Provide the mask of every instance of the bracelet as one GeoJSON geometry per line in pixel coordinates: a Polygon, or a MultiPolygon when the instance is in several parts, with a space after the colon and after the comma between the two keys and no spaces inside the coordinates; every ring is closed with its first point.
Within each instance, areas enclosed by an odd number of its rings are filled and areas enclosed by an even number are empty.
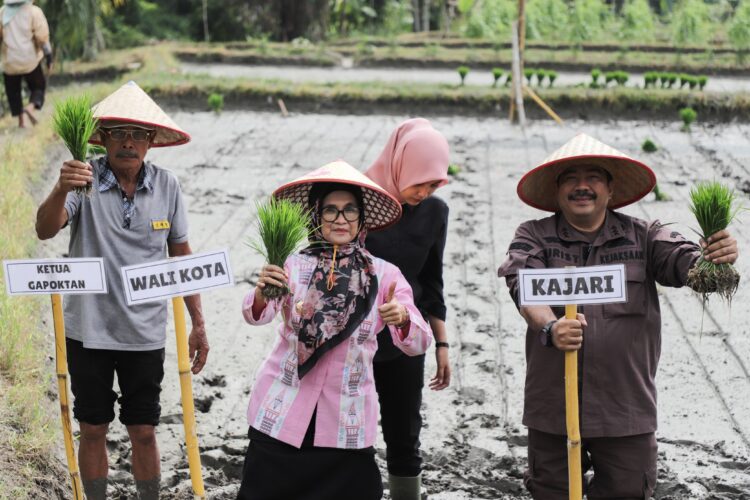
{"type": "Polygon", "coordinates": [[[448,342],[435,342],[435,345],[436,349],[442,347],[447,348],[451,347],[450,346],[448,342]]]}

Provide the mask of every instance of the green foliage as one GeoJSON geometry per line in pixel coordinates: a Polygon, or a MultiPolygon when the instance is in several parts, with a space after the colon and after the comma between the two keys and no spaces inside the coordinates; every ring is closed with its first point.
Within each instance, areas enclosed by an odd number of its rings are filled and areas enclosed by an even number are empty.
{"type": "Polygon", "coordinates": [[[535,74],[535,70],[530,68],[524,68],[524,76],[529,84],[530,86],[532,78],[535,74]]]}
{"type": "Polygon", "coordinates": [[[224,95],[217,93],[213,93],[208,96],[207,101],[209,108],[218,114],[223,110],[224,106],[224,95]]]}
{"type": "Polygon", "coordinates": [[[737,55],[740,63],[743,63],[747,53],[750,49],[750,2],[744,0],[738,7],[732,20],[727,34],[732,46],[738,51],[737,55]]]}
{"type": "Polygon", "coordinates": [[[710,236],[728,227],[739,211],[735,194],[730,188],[717,182],[700,182],[690,190],[690,210],[695,216],[701,230],[700,236],[705,240],[710,236]]]}
{"type": "Polygon", "coordinates": [[[648,72],[644,73],[644,88],[655,87],[656,83],[659,78],[659,74],[656,72],[648,72]]]}
{"type": "Polygon", "coordinates": [[[658,149],[656,145],[652,140],[648,139],[646,139],[642,144],[642,150],[647,153],[649,153],[656,152],[658,149]]]}
{"type": "Polygon", "coordinates": [[[516,17],[516,4],[511,0],[483,0],[479,5],[472,10],[468,20],[464,28],[464,34],[470,38],[495,38],[499,37],[504,38],[510,33],[510,27],[512,22],[516,17]]]}
{"type": "Polygon", "coordinates": [[[569,20],[569,9],[564,0],[529,0],[526,6],[526,13],[525,18],[527,39],[537,39],[554,40],[563,39],[566,35],[566,30],[569,20]]]}
{"type": "Polygon", "coordinates": [[[685,107],[679,111],[679,115],[683,122],[683,131],[690,131],[690,125],[696,120],[697,116],[697,112],[693,108],[689,107],[685,107]]]}
{"type": "Polygon", "coordinates": [[[702,76],[697,77],[698,84],[701,91],[703,90],[706,85],[708,81],[708,77],[704,75],[700,75],[702,76]]]}
{"type": "Polygon", "coordinates": [[[622,23],[618,35],[622,40],[632,40],[645,41],[653,39],[654,29],[654,21],[655,15],[651,10],[647,0],[627,0],[622,10],[622,23]]]}
{"type": "Polygon", "coordinates": [[[460,77],[462,86],[464,85],[466,76],[467,76],[470,70],[471,69],[467,66],[462,65],[457,68],[457,71],[460,77]]]}
{"type": "Polygon", "coordinates": [[[91,107],[91,98],[87,95],[79,97],[71,97],[61,102],[56,104],[53,119],[54,132],[62,139],[74,159],[80,161],[86,161],[89,153],[89,140],[96,130],[98,121],[94,119],[91,107]]]}
{"type": "Polygon", "coordinates": [[[437,56],[439,52],[439,48],[440,46],[436,43],[427,43],[424,50],[425,54],[428,58],[433,58],[437,56]]]}
{"type": "Polygon", "coordinates": [[[679,48],[689,45],[698,45],[705,44],[708,38],[710,26],[708,22],[709,14],[706,4],[701,0],[682,0],[672,20],[672,39],[674,44],[679,48]]]}
{"type": "Polygon", "coordinates": [[[493,87],[496,87],[498,82],[503,76],[505,73],[504,69],[499,68],[492,68],[493,82],[493,87]]]}
{"type": "Polygon", "coordinates": [[[581,43],[594,39],[603,29],[610,17],[610,12],[605,3],[600,0],[574,0],[572,6],[569,23],[570,31],[569,37],[571,41],[581,43]]]}
{"type": "Polygon", "coordinates": [[[547,74],[547,71],[543,69],[536,69],[535,71],[535,75],[537,79],[537,85],[542,86],[544,80],[547,74]]]}
{"type": "Polygon", "coordinates": [[[410,6],[407,2],[396,0],[389,0],[386,4],[382,19],[382,24],[380,28],[380,32],[385,35],[390,36],[411,31],[413,23],[413,18],[410,6]]]}

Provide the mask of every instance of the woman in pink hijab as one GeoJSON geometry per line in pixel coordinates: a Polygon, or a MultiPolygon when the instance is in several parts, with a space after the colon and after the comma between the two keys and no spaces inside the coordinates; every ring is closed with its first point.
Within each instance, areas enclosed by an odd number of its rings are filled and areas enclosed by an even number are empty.
{"type": "MultiPolygon", "coordinates": [[[[446,309],[444,300],[442,271],[448,219],[448,207],[444,201],[431,194],[448,182],[449,146],[444,136],[425,119],[416,118],[405,121],[394,130],[380,155],[364,173],[396,198],[403,206],[403,216],[394,226],[367,236],[366,248],[374,255],[396,265],[412,287],[416,306],[431,326],[436,343],[437,372],[430,382],[431,390],[441,390],[449,385],[451,374],[445,325],[446,309]]],[[[386,444],[390,494],[393,500],[420,499],[421,479],[421,462],[419,436],[422,424],[420,412],[425,356],[403,357],[384,329],[378,336],[378,350],[375,356],[374,375],[380,403],[381,423],[386,444]]]]}

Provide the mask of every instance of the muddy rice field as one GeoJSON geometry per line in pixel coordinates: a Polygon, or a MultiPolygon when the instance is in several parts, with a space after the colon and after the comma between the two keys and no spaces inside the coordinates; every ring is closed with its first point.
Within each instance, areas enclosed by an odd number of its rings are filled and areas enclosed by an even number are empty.
{"type": "MultiPolygon", "coordinates": [[[[424,390],[422,446],[425,461],[424,488],[429,499],[529,499],[520,480],[526,464],[526,432],[521,423],[525,367],[524,354],[525,326],[496,271],[519,222],[545,215],[520,203],[514,191],[520,175],[581,130],[653,166],[669,201],[656,201],[650,196],[624,212],[669,223],[688,237],[695,238],[687,200],[689,188],[697,180],[721,180],[737,188],[745,205],[750,206],[750,126],[733,124],[693,126],[693,133],[680,132],[678,123],[619,122],[601,123],[567,122],[563,127],[550,122],[534,122],[523,131],[506,120],[438,117],[432,121],[450,140],[452,160],[463,168],[438,195],[448,202],[451,212],[445,259],[445,280],[453,380],[449,388],[440,392],[424,390]],[[649,137],[661,148],[650,156],[640,151],[640,144],[649,137]]],[[[263,260],[244,244],[254,234],[254,203],[282,183],[339,157],[364,170],[376,157],[391,131],[405,116],[361,116],[235,112],[185,113],[173,110],[172,117],[192,134],[194,141],[183,147],[150,151],[148,159],[177,173],[189,208],[191,244],[195,252],[229,248],[237,286],[202,295],[211,349],[206,369],[193,379],[202,462],[208,498],[227,499],[236,497],[247,440],[245,411],[257,367],[274,342],[276,324],[255,328],[244,323],[240,311],[241,299],[253,286],[263,260]]],[[[657,378],[659,393],[659,499],[750,499],[750,300],[750,288],[742,284],[731,308],[712,300],[702,315],[701,300],[687,289],[660,289],[663,327],[662,354],[657,378]]],[[[162,498],[192,498],[184,443],[173,329],[169,326],[161,422],[157,433],[162,453],[162,498]]],[[[127,434],[117,420],[110,429],[110,497],[134,497],[127,434]]],[[[748,280],[750,244],[749,214],[731,227],[740,244],[739,272],[748,280]]],[[[68,231],[41,246],[41,256],[60,256],[66,252],[68,231]]],[[[52,154],[49,181],[54,182],[62,155],[52,154]]],[[[428,353],[427,378],[435,373],[433,350],[428,353]]],[[[378,460],[385,475],[382,439],[378,446],[378,460]]]]}

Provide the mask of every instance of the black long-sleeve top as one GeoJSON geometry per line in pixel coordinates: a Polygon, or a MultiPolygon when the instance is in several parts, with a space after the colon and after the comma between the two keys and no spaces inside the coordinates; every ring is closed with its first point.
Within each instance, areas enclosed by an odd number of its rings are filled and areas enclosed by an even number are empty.
{"type": "MultiPolygon", "coordinates": [[[[395,225],[384,230],[368,234],[365,247],[375,256],[383,259],[397,266],[412,287],[415,304],[422,314],[431,316],[444,321],[446,317],[446,308],[443,293],[443,256],[446,240],[449,208],[442,199],[432,196],[416,206],[404,205],[402,217],[395,225]]],[[[401,352],[392,346],[389,335],[379,335],[379,347],[377,359],[389,359],[401,352]]]]}

